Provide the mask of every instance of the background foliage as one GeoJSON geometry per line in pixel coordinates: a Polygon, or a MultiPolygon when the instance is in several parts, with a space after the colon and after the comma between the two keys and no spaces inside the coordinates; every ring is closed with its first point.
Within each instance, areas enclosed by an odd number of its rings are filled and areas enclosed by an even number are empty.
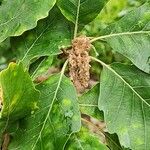
{"type": "Polygon", "coordinates": [[[149,150],[150,132],[150,102],[149,104],[150,96],[149,92],[150,86],[150,0],[140,0],[56,0],[0,0],[0,102],[0,145],[3,150],[9,149],[10,150],[18,149],[23,150],[29,149],[34,150],[62,149],[71,150],[82,149],[89,150],[93,149],[110,150],[125,150],[129,149],[136,150],[149,150]],[[92,59],[90,71],[91,77],[89,83],[89,87],[82,93],[77,93],[75,88],[69,77],[69,73],[67,58],[67,53],[62,51],[67,51],[71,46],[72,39],[82,35],[89,37],[91,41],[92,47],[90,53],[92,59]]]}

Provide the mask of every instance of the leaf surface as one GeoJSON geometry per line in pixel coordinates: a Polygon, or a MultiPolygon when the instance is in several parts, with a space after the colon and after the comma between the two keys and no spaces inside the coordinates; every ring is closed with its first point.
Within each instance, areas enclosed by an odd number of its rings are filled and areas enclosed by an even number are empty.
{"type": "Polygon", "coordinates": [[[80,114],[78,105],[77,101],[77,97],[75,89],[72,84],[70,80],[61,74],[51,76],[46,82],[37,85],[37,89],[39,89],[41,93],[39,108],[39,110],[35,112],[36,113],[31,116],[27,117],[20,122],[20,125],[18,130],[14,136],[9,148],[10,150],[15,149],[19,149],[24,150],[29,149],[34,150],[49,149],[53,150],[58,149],[60,150],[63,149],[71,135],[71,134],[80,130],[80,124],[81,126],[80,119],[80,114]]]}
{"type": "Polygon", "coordinates": [[[125,16],[117,22],[107,27],[103,32],[109,36],[103,36],[113,49],[115,51],[117,51],[125,56],[132,61],[134,65],[135,65],[140,69],[146,72],[146,73],[150,73],[150,2],[147,2],[147,3],[140,7],[135,9],[135,10],[130,12],[125,16]]]}
{"type": "Polygon", "coordinates": [[[29,75],[24,69],[22,65],[23,64],[20,64],[10,63],[9,67],[1,72],[0,75],[0,87],[1,91],[2,109],[0,113],[0,119],[7,120],[7,123],[10,119],[11,121],[13,120],[14,121],[26,116],[27,115],[33,113],[31,112],[35,110],[39,107],[37,105],[39,98],[39,93],[35,88],[29,75]]]}
{"type": "Polygon", "coordinates": [[[54,58],[50,56],[48,57],[42,57],[37,60],[30,65],[30,69],[29,71],[31,75],[33,81],[37,79],[37,78],[42,76],[45,77],[49,75],[50,67],[52,67],[53,59],[54,58]]]}
{"type": "Polygon", "coordinates": [[[92,150],[90,149],[95,150],[109,150],[105,144],[104,144],[100,141],[100,137],[97,137],[99,136],[95,134],[90,132],[89,129],[88,129],[84,127],[82,127],[81,131],[79,133],[72,135],[72,136],[69,141],[67,145],[66,150],[92,150]]]}
{"type": "Polygon", "coordinates": [[[57,3],[58,6],[62,13],[68,20],[73,22],[74,24],[76,21],[78,7],[79,9],[79,16],[78,20],[79,25],[85,25],[87,24],[97,17],[97,16],[100,12],[104,6],[106,4],[107,0],[80,0],[80,2],[79,4],[79,0],[58,0],[57,3]]]}
{"type": "Polygon", "coordinates": [[[5,125],[6,123],[4,121],[0,120],[0,148],[2,146],[3,138],[3,133],[5,129],[5,125]]]}
{"type": "Polygon", "coordinates": [[[60,48],[63,47],[70,45],[72,33],[71,32],[71,26],[69,22],[63,17],[57,8],[55,8],[51,10],[49,16],[43,20],[39,21],[37,27],[34,29],[26,32],[21,36],[13,39],[12,41],[14,52],[16,53],[17,57],[17,58],[22,60],[23,64],[28,65],[32,59],[37,57],[46,56],[56,55],[60,53],[60,48]]]}
{"type": "Polygon", "coordinates": [[[149,135],[150,129],[149,127],[150,121],[150,75],[147,74],[141,71],[132,65],[130,66],[117,63],[110,66],[104,64],[104,69],[101,76],[100,92],[99,99],[99,109],[104,111],[104,116],[107,126],[109,133],[117,133],[119,137],[120,142],[124,147],[128,148],[128,147],[134,150],[142,150],[140,149],[149,150],[150,133],[149,135]]]}
{"type": "Polygon", "coordinates": [[[113,134],[105,133],[106,137],[106,143],[107,143],[109,148],[112,150],[131,150],[126,148],[121,147],[118,137],[116,134],[113,134]]]}
{"type": "Polygon", "coordinates": [[[0,7],[0,42],[1,42],[10,36],[16,36],[20,35],[25,31],[33,28],[37,25],[37,21],[48,16],[48,14],[49,10],[53,7],[56,1],[57,0],[12,0],[10,1],[6,0],[4,1],[3,1],[1,6],[0,7]]]}
{"type": "Polygon", "coordinates": [[[83,95],[79,97],[79,102],[80,110],[83,114],[87,114],[87,115],[91,116],[100,120],[103,120],[103,112],[99,111],[98,106],[99,89],[99,84],[96,85],[91,89],[87,92],[83,94],[83,95]]]}

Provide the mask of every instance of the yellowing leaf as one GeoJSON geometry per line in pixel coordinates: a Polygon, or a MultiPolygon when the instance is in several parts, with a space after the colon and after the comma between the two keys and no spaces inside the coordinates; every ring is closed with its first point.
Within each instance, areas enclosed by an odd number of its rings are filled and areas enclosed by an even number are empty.
{"type": "Polygon", "coordinates": [[[0,75],[0,80],[1,94],[2,96],[3,94],[3,99],[1,95],[1,98],[3,103],[1,114],[1,119],[9,120],[13,120],[14,121],[26,116],[39,107],[37,105],[39,98],[39,93],[35,88],[31,79],[28,73],[24,69],[22,65],[23,64],[20,64],[10,63],[9,67],[1,72],[0,75]]]}
{"type": "Polygon", "coordinates": [[[77,102],[77,97],[75,89],[72,84],[70,80],[61,74],[62,75],[58,74],[51,76],[49,79],[42,83],[38,85],[37,86],[41,93],[39,104],[39,110],[35,112],[35,114],[25,117],[20,123],[20,125],[16,133],[12,135],[13,137],[9,147],[10,150],[16,149],[27,150],[27,149],[34,150],[40,149],[47,150],[63,150],[68,140],[72,134],[72,133],[77,132],[80,130],[81,121],[78,103],[77,102]]]}

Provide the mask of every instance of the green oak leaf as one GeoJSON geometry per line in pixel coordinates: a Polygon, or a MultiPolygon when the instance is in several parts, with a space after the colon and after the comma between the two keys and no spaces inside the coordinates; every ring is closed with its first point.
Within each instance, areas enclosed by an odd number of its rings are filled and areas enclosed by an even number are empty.
{"type": "Polygon", "coordinates": [[[11,47],[10,40],[8,37],[6,40],[1,43],[0,44],[0,71],[6,68],[7,67],[6,63],[8,63],[10,59],[12,59],[14,56],[12,50],[11,52],[11,47]]]}
{"type": "Polygon", "coordinates": [[[38,107],[37,105],[39,98],[39,93],[35,88],[31,79],[28,73],[24,69],[22,65],[23,64],[19,64],[11,63],[10,64],[7,69],[6,69],[1,72],[0,73],[0,84],[2,104],[3,104],[2,109],[0,113],[0,119],[10,121],[14,121],[24,117],[29,114],[33,113],[38,107]]]}
{"type": "Polygon", "coordinates": [[[106,142],[108,146],[111,150],[129,150],[129,149],[121,147],[118,137],[116,134],[113,134],[105,133],[106,142]]]}
{"type": "Polygon", "coordinates": [[[13,136],[12,140],[9,147],[10,150],[16,149],[27,150],[27,149],[34,150],[42,150],[40,149],[49,150],[57,150],[55,149],[61,150],[65,147],[66,143],[70,137],[72,133],[77,132],[80,130],[81,122],[79,107],[77,102],[77,98],[76,91],[73,85],[69,79],[61,74],[54,74],[56,75],[52,75],[49,79],[42,83],[36,86],[37,88],[41,93],[39,105],[39,110],[35,112],[36,113],[32,115],[25,118],[20,121],[20,123],[19,127],[17,131],[13,136]]]}
{"type": "Polygon", "coordinates": [[[5,122],[1,120],[0,121],[0,148],[2,146],[3,138],[3,133],[5,130],[6,122],[5,122]]]}
{"type": "Polygon", "coordinates": [[[2,3],[0,7],[0,42],[4,41],[7,37],[20,35],[25,31],[33,28],[36,27],[37,23],[37,21],[48,16],[48,14],[49,10],[53,7],[56,2],[56,0],[4,0],[6,1],[2,1],[2,3]]]}
{"type": "Polygon", "coordinates": [[[51,56],[47,57],[42,58],[44,57],[42,57],[40,58],[30,65],[30,70],[29,71],[31,75],[33,81],[40,76],[47,76],[50,68],[53,62],[53,57],[51,56]]]}
{"type": "Polygon", "coordinates": [[[3,56],[5,51],[7,51],[10,47],[11,46],[10,43],[10,39],[8,37],[8,39],[4,41],[1,43],[0,44],[0,57],[2,57],[3,56]]]}
{"type": "Polygon", "coordinates": [[[79,102],[80,110],[82,113],[93,117],[100,120],[103,120],[103,112],[98,109],[98,105],[99,89],[99,84],[96,85],[91,89],[79,97],[79,101],[77,102],[79,102]]]}
{"type": "Polygon", "coordinates": [[[61,53],[60,48],[63,47],[70,45],[71,41],[72,34],[71,31],[71,25],[63,16],[57,8],[55,8],[51,10],[48,17],[38,22],[37,27],[32,30],[25,32],[22,36],[14,38],[12,40],[13,49],[17,56],[17,58],[22,60],[23,64],[28,65],[33,58],[35,58],[43,56],[49,56],[56,55],[60,53],[61,53]]]}
{"type": "Polygon", "coordinates": [[[110,45],[113,49],[113,50],[118,52],[125,56],[132,61],[134,65],[135,65],[140,69],[146,72],[146,73],[150,73],[150,2],[147,2],[147,3],[134,10],[130,12],[126,15],[123,18],[107,27],[103,32],[108,35],[102,36],[110,45]]]}
{"type": "Polygon", "coordinates": [[[82,26],[87,24],[97,17],[97,16],[100,12],[104,6],[106,4],[107,0],[66,0],[68,1],[64,0],[58,0],[57,2],[57,6],[58,6],[62,13],[68,20],[73,22],[74,23],[76,22],[77,12],[79,8],[79,16],[78,21],[79,25],[83,25],[82,26]]]}
{"type": "Polygon", "coordinates": [[[149,146],[150,136],[150,107],[150,75],[143,72],[138,69],[132,65],[124,65],[119,63],[115,63],[110,66],[103,63],[104,68],[103,69],[101,76],[100,92],[99,99],[99,104],[98,102],[99,109],[104,111],[104,116],[107,126],[109,133],[117,133],[121,144],[122,145],[127,148],[131,148],[133,150],[149,150],[150,144],[149,146]]]}
{"type": "MultiPolygon", "coordinates": [[[[104,120],[103,113],[103,112],[98,109],[99,90],[99,85],[100,87],[99,83],[97,84],[88,91],[84,93],[84,94],[79,97],[79,102],[80,110],[83,114],[90,115],[88,116],[93,117],[99,120],[99,121],[103,121],[104,120]]],[[[107,141],[107,143],[110,147],[113,150],[123,150],[123,149],[120,145],[118,141],[118,140],[117,136],[111,135],[109,133],[105,133],[103,130],[103,134],[104,134],[107,141]]],[[[80,133],[82,134],[82,130],[80,133]]],[[[92,136],[91,139],[93,139],[92,136]]]]}
{"type": "Polygon", "coordinates": [[[109,148],[104,144],[100,141],[100,137],[97,137],[99,136],[95,134],[90,132],[89,129],[88,129],[84,127],[83,126],[79,133],[73,134],[69,141],[68,142],[66,148],[66,150],[109,150],[109,148]]]}

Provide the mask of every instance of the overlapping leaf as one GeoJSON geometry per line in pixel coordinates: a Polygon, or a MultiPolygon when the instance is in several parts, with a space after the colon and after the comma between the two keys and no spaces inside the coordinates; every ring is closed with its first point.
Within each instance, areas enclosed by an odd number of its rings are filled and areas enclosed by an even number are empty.
{"type": "Polygon", "coordinates": [[[131,12],[130,12],[124,17],[120,20],[109,26],[105,29],[104,33],[109,35],[103,37],[107,39],[106,40],[115,51],[117,51],[122,54],[128,58],[140,69],[146,72],[146,73],[150,73],[150,2],[147,2],[147,3],[131,12]]]}
{"type": "Polygon", "coordinates": [[[139,70],[133,66],[128,66],[120,64],[114,64],[110,66],[102,64],[104,65],[104,69],[101,76],[100,92],[99,101],[99,109],[104,111],[104,117],[107,124],[107,127],[110,133],[117,133],[119,137],[120,142],[123,146],[131,148],[133,150],[139,150],[143,149],[145,150],[149,150],[150,145],[149,144],[150,138],[150,134],[148,134],[150,131],[150,91],[150,75],[147,74],[139,70]]]}
{"type": "MultiPolygon", "coordinates": [[[[83,95],[79,97],[79,102],[80,110],[83,114],[90,115],[88,116],[93,117],[99,120],[99,121],[104,119],[103,116],[103,112],[101,111],[99,111],[98,106],[99,90],[99,84],[96,84],[94,87],[87,92],[83,94],[83,95]]],[[[107,141],[107,143],[112,150],[114,149],[115,150],[123,150],[123,149],[120,145],[118,141],[118,139],[116,135],[110,135],[109,133],[105,133],[103,130],[103,134],[104,134],[107,141]]],[[[76,139],[77,141],[77,137],[74,136],[74,140],[76,139]]],[[[86,134],[89,136],[91,135],[86,134]]],[[[82,135],[83,134],[81,130],[82,135]]],[[[93,139],[92,137],[91,139],[93,139]]],[[[79,145],[78,143],[77,145],[79,145]]]]}
{"type": "Polygon", "coordinates": [[[100,140],[100,136],[99,138],[96,134],[90,132],[87,128],[83,127],[82,127],[81,131],[78,133],[73,135],[70,139],[67,145],[66,150],[92,150],[90,149],[95,150],[109,150],[107,146],[103,144],[100,140]]]}
{"type": "Polygon", "coordinates": [[[41,94],[40,100],[39,109],[36,113],[31,116],[27,117],[21,121],[18,130],[14,136],[13,134],[13,138],[10,145],[9,149],[18,149],[25,150],[30,149],[34,150],[34,149],[38,150],[45,149],[43,150],[49,149],[54,150],[59,149],[59,150],[63,149],[72,133],[76,132],[80,130],[80,115],[75,89],[69,79],[65,77],[62,77],[62,74],[58,74],[52,76],[46,81],[43,83],[38,85],[37,88],[40,90],[41,94]]]}
{"type": "Polygon", "coordinates": [[[28,74],[23,68],[21,64],[18,65],[14,63],[11,63],[8,68],[0,72],[0,119],[0,147],[1,147],[3,139],[4,134],[8,132],[7,131],[8,127],[13,127],[13,123],[17,120],[26,116],[32,113],[37,109],[37,104],[39,97],[39,92],[35,89],[31,79],[28,74]]]}
{"type": "Polygon", "coordinates": [[[57,4],[60,9],[62,13],[66,18],[74,23],[76,22],[77,12],[79,9],[79,16],[78,21],[79,19],[79,25],[83,25],[87,24],[93,20],[100,12],[104,6],[106,4],[107,0],[80,0],[82,1],[76,0],[58,0],[57,3],[57,4]]]}
{"type": "Polygon", "coordinates": [[[4,41],[1,43],[0,44],[0,71],[5,68],[7,67],[6,64],[8,61],[9,60],[13,58],[14,57],[13,53],[10,49],[11,45],[10,44],[10,40],[8,37],[8,39],[4,41]]]}
{"type": "Polygon", "coordinates": [[[23,64],[19,64],[11,63],[7,69],[2,71],[0,74],[0,83],[2,106],[3,104],[2,109],[0,113],[0,119],[7,120],[7,123],[10,119],[11,121],[13,120],[14,121],[26,116],[26,115],[30,114],[38,107],[37,105],[39,97],[39,92],[35,89],[31,79],[27,72],[24,69],[22,65],[23,64]]]}
{"type": "Polygon", "coordinates": [[[34,80],[40,76],[47,76],[50,68],[52,64],[53,60],[53,57],[49,56],[50,57],[43,57],[45,58],[42,57],[30,65],[30,71],[29,71],[33,80],[34,80]]]}
{"type": "Polygon", "coordinates": [[[99,112],[98,105],[99,89],[99,84],[98,84],[96,85],[92,88],[92,89],[85,93],[81,96],[79,98],[79,103],[80,109],[83,114],[86,114],[93,117],[98,119],[103,120],[103,114],[100,110],[99,112]]]}
{"type": "Polygon", "coordinates": [[[71,28],[70,24],[61,14],[58,9],[54,8],[46,19],[39,21],[37,27],[34,29],[30,31],[26,32],[21,36],[16,38],[12,41],[14,51],[16,51],[16,53],[19,59],[21,59],[25,65],[28,65],[30,61],[31,60],[36,57],[44,56],[48,56],[55,55],[59,53],[60,53],[60,48],[69,45],[71,40],[71,28]]]}
{"type": "Polygon", "coordinates": [[[7,123],[1,120],[0,121],[0,147],[1,147],[3,140],[3,133],[5,130],[5,125],[7,123]]]}
{"type": "Polygon", "coordinates": [[[123,148],[120,144],[118,137],[116,134],[113,134],[105,133],[106,137],[105,135],[106,139],[106,142],[108,146],[111,150],[129,150],[131,149],[125,148],[123,148]]]}
{"type": "Polygon", "coordinates": [[[2,1],[2,4],[0,8],[0,42],[1,42],[10,36],[16,36],[20,35],[25,31],[34,28],[36,25],[38,20],[44,18],[48,16],[48,14],[49,10],[53,7],[56,1],[56,0],[15,0],[10,0],[12,1],[6,0],[8,1],[4,0],[6,1],[2,1]]]}

